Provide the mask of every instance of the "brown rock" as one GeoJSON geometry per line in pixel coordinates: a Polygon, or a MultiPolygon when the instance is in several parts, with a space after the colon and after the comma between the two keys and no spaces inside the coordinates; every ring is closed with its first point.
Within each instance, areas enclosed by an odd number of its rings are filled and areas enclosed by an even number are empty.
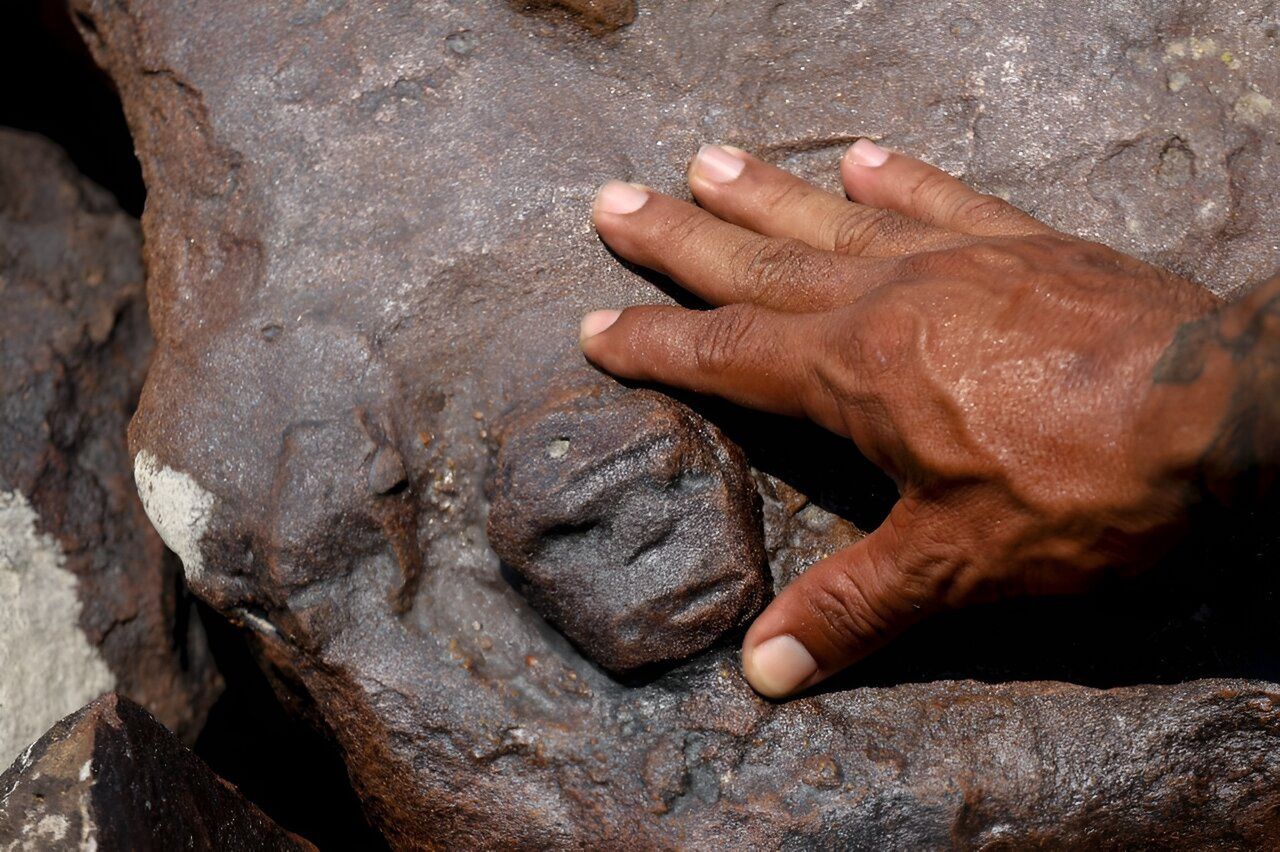
{"type": "Polygon", "coordinates": [[[578,17],[581,22],[590,28],[605,31],[614,30],[633,22],[636,14],[636,0],[513,0],[514,5],[518,8],[533,10],[545,8],[557,8],[562,9],[578,17]]]}
{"type": "MultiPolygon", "coordinates": [[[[581,360],[575,328],[585,310],[671,298],[606,252],[587,225],[591,195],[606,178],[637,180],[681,194],[688,159],[703,140],[736,143],[835,190],[843,147],[862,134],[929,159],[1067,229],[1166,264],[1227,294],[1278,261],[1276,128],[1264,118],[1280,87],[1269,14],[1255,3],[1175,4],[1141,0],[1122,16],[1086,4],[921,2],[641,3],[634,22],[605,35],[516,3],[299,3],[271,16],[247,0],[195,5],[75,0],[90,43],[121,89],[148,183],[147,252],[158,353],[131,430],[142,493],[198,594],[245,626],[340,742],[360,796],[395,846],[779,846],[1126,845],[1161,835],[1182,844],[1274,843],[1278,827],[1272,687],[1240,681],[1102,691],[1051,684],[928,683],[875,690],[861,666],[820,694],[778,705],[758,700],[742,680],[732,643],[722,642],[639,683],[610,678],[544,620],[506,580],[485,535],[489,506],[484,496],[502,426],[544,406],[560,387],[618,389],[581,360]]],[[[1247,595],[1200,618],[1205,572],[1175,607],[1165,583],[1101,619],[1095,602],[1075,605],[1055,632],[1033,618],[1014,643],[1006,621],[983,614],[962,631],[932,635],[915,661],[878,654],[881,678],[894,684],[936,678],[935,657],[995,679],[1055,673],[1105,684],[1274,671],[1254,662],[1264,636],[1220,632],[1276,619],[1235,619],[1247,595]]],[[[831,498],[840,489],[856,504],[873,488],[821,442],[799,437],[784,449],[809,463],[783,472],[742,413],[720,411],[718,422],[758,469],[785,482],[809,502],[769,495],[764,530],[781,583],[806,559],[857,537],[827,515],[879,520],[831,498]]]]}
{"type": "Polygon", "coordinates": [[[215,774],[142,708],[120,695],[107,694],[62,720],[23,753],[0,778],[0,847],[9,850],[272,850],[312,850],[316,847],[284,830],[215,774]]]}
{"type": "Polygon", "coordinates": [[[560,395],[503,431],[489,492],[488,540],[496,553],[524,577],[533,606],[572,639],[584,654],[615,672],[690,657],[756,615],[767,596],[759,501],[742,452],[712,425],[686,407],[654,391],[642,390],[602,398],[598,391],[560,395]]]}
{"type": "Polygon", "coordinates": [[[143,512],[129,470],[124,434],[154,345],[146,321],[138,224],[119,210],[109,195],[77,174],[59,149],[38,137],[0,129],[0,429],[0,670],[0,762],[6,763],[53,722],[104,691],[117,690],[137,700],[186,737],[194,738],[219,688],[192,601],[181,586],[178,563],[168,555],[143,512]]]}

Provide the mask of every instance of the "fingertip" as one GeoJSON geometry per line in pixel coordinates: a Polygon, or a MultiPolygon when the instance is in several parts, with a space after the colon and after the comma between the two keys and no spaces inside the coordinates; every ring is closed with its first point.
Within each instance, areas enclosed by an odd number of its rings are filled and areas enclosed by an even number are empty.
{"type": "Polygon", "coordinates": [[[843,159],[844,164],[848,166],[860,166],[870,168],[877,168],[885,164],[890,156],[890,152],[881,147],[871,140],[864,137],[855,141],[846,152],[843,159]]]}
{"type": "Polygon", "coordinates": [[[590,339],[605,331],[615,323],[622,312],[610,309],[593,311],[585,315],[581,320],[579,341],[580,345],[584,344],[590,339]]]}
{"type": "Polygon", "coordinates": [[[701,183],[713,186],[728,184],[737,179],[742,173],[747,163],[745,152],[735,147],[722,145],[703,145],[691,163],[688,175],[690,184],[701,183]]]}
{"type": "Polygon", "coordinates": [[[744,676],[755,691],[769,698],[784,698],[810,683],[819,668],[813,656],[798,639],[788,634],[780,634],[754,645],[744,641],[742,660],[744,676]]]}
{"type": "Polygon", "coordinates": [[[596,195],[593,206],[593,220],[599,223],[601,215],[608,216],[626,215],[636,212],[648,201],[650,194],[645,186],[612,180],[601,186],[596,195]]]}

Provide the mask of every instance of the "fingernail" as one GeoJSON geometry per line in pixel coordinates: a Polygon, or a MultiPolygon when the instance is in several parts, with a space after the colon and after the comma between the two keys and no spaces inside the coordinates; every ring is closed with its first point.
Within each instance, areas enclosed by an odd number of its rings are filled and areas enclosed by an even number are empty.
{"type": "Polygon", "coordinates": [[[782,697],[788,695],[805,682],[817,671],[817,663],[801,643],[792,636],[783,634],[762,642],[747,653],[744,660],[744,672],[749,682],[755,690],[768,697],[782,697]]]}
{"type": "Polygon", "coordinates": [[[617,320],[622,312],[618,310],[598,310],[587,314],[583,318],[580,325],[580,340],[585,340],[602,332],[608,328],[617,320]]]}
{"type": "Polygon", "coordinates": [[[603,185],[597,193],[595,207],[598,212],[619,215],[633,213],[645,204],[649,196],[648,191],[634,185],[614,180],[603,185]]]}
{"type": "Polygon", "coordinates": [[[695,158],[695,174],[715,183],[727,183],[738,177],[745,167],[745,161],[737,151],[726,146],[703,145],[695,158]]]}
{"type": "Polygon", "coordinates": [[[888,152],[867,138],[859,138],[850,148],[847,153],[847,157],[855,164],[870,167],[878,167],[884,164],[890,156],[888,152]]]}

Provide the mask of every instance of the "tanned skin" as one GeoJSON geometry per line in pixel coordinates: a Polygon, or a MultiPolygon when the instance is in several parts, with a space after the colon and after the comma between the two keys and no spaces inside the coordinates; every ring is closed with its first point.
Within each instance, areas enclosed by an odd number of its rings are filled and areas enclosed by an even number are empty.
{"type": "Polygon", "coordinates": [[[776,698],[804,690],[868,654],[920,619],[945,610],[1008,596],[1081,592],[1109,574],[1135,572],[1156,562],[1186,531],[1193,511],[1205,502],[1258,501],[1271,493],[1280,451],[1280,279],[1231,305],[1176,275],[1104,247],[1057,232],[997,198],[977,193],[943,171],[861,140],[844,156],[841,170],[847,201],[735,148],[704,146],[689,171],[696,206],[635,185],[610,182],[598,194],[592,218],[601,237],[619,256],[661,272],[715,307],[708,311],[649,305],[593,312],[583,319],[582,346],[588,359],[617,376],[713,394],[753,408],[810,419],[850,441],[896,480],[901,497],[882,525],[860,542],[817,563],[784,590],[750,627],[742,646],[744,673],[757,691],[776,698]]]}

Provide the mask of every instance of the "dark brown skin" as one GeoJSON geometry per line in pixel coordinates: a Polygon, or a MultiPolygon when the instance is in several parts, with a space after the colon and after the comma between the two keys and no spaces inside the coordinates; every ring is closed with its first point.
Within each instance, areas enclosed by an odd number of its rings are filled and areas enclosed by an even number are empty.
{"type": "Polygon", "coordinates": [[[705,146],[690,168],[689,184],[700,207],[645,189],[612,181],[598,195],[593,217],[601,238],[622,257],[663,273],[718,308],[702,311],[655,305],[594,312],[583,320],[582,346],[588,359],[619,377],[667,383],[780,414],[804,416],[847,438],[899,483],[900,500],[880,527],[860,542],[813,565],[760,615],[743,639],[743,671],[757,691],[776,698],[805,689],[851,664],[931,613],[1007,596],[1082,592],[1107,575],[1152,565],[1185,532],[1191,508],[1208,497],[1257,499],[1270,491],[1280,447],[1280,279],[1230,307],[1185,279],[1099,245],[1056,232],[997,198],[980,194],[935,168],[861,140],[844,156],[841,166],[847,201],[733,148],[705,146]]]}

